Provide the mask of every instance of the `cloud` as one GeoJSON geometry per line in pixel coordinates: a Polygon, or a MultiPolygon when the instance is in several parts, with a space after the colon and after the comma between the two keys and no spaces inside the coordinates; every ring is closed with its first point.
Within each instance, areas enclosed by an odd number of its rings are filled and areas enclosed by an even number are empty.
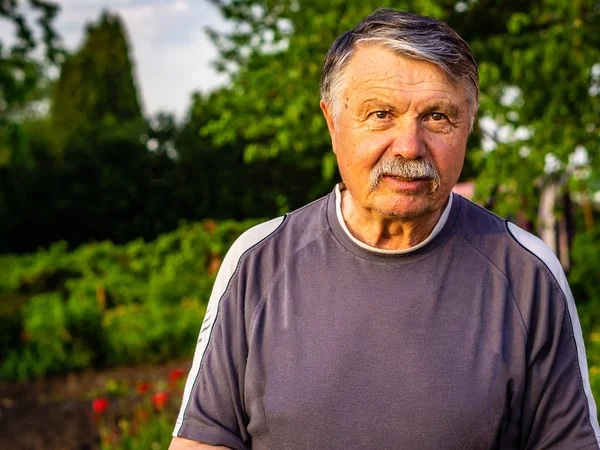
{"type": "Polygon", "coordinates": [[[173,3],[173,8],[177,11],[181,11],[186,12],[184,11],[189,11],[190,7],[190,5],[188,1],[182,0],[176,0],[174,4],[173,3]]]}
{"type": "Polygon", "coordinates": [[[138,50],[138,64],[137,71],[141,84],[145,86],[144,101],[147,111],[152,112],[159,110],[174,110],[173,105],[179,106],[175,109],[179,118],[186,112],[193,91],[208,91],[225,81],[224,77],[218,75],[210,66],[210,62],[217,57],[216,49],[211,45],[202,29],[197,29],[190,33],[185,43],[164,41],[158,45],[144,46],[138,50]]]}

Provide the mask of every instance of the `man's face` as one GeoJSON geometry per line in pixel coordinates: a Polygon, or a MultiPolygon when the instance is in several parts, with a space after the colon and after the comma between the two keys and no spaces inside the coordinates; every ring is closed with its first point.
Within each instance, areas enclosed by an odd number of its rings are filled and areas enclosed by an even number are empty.
{"type": "Polygon", "coordinates": [[[381,47],[363,45],[358,47],[346,69],[338,106],[339,115],[334,121],[331,109],[322,102],[321,106],[327,121],[340,172],[350,195],[353,207],[367,213],[381,216],[411,219],[434,213],[443,207],[462,170],[469,129],[469,108],[464,86],[449,79],[441,69],[431,63],[408,59],[381,47]],[[393,162],[406,162],[417,170],[417,178],[394,167],[393,162]],[[419,171],[423,164],[429,164],[439,176],[439,182],[431,180],[432,170],[419,171]]]}

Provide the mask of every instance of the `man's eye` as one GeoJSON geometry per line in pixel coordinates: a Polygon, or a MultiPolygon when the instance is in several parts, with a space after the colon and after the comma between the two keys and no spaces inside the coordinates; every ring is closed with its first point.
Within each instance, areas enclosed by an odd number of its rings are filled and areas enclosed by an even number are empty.
{"type": "Polygon", "coordinates": [[[435,121],[439,121],[444,120],[446,116],[443,114],[441,113],[435,112],[431,114],[431,119],[435,121]]]}
{"type": "Polygon", "coordinates": [[[374,113],[377,118],[382,120],[388,118],[389,114],[387,111],[377,111],[374,113]]]}

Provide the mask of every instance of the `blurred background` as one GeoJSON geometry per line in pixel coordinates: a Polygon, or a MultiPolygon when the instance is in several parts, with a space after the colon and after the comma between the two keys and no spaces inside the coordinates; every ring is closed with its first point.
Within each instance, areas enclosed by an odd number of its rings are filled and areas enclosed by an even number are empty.
{"type": "Polygon", "coordinates": [[[248,227],[301,206],[329,192],[339,178],[326,127],[318,107],[321,62],[334,39],[381,5],[437,17],[449,23],[469,42],[479,65],[482,92],[479,118],[469,142],[459,192],[542,238],[559,257],[574,292],[585,337],[593,392],[600,399],[600,65],[600,1],[594,0],[331,0],[64,0],[0,0],[0,430],[0,447],[14,449],[161,449],[168,445],[185,378],[214,277],[228,246],[248,227]]]}

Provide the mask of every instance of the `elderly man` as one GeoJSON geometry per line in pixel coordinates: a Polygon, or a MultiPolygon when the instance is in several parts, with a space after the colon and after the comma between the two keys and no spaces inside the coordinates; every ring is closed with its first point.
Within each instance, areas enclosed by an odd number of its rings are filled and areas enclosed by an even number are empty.
{"type": "Polygon", "coordinates": [[[478,108],[478,79],[476,63],[467,44],[448,25],[433,19],[391,10],[378,10],[334,42],[323,67],[321,104],[343,182],[327,196],[285,216],[254,227],[239,238],[226,257],[217,278],[200,335],[171,449],[231,448],[240,449],[568,449],[599,448],[596,409],[589,385],[582,336],[573,299],[560,264],[539,239],[451,192],[462,169],[466,145],[478,108]]]}

